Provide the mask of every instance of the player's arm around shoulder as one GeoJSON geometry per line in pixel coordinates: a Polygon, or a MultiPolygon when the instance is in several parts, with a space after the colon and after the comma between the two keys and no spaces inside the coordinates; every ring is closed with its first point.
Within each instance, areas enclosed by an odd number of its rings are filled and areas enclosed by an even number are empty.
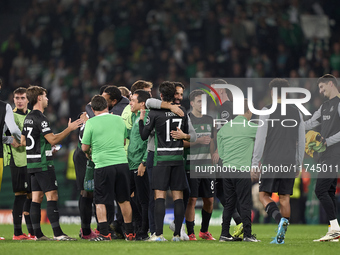
{"type": "Polygon", "coordinates": [[[153,110],[148,111],[148,113],[146,116],[146,110],[141,110],[141,113],[139,123],[139,131],[141,138],[143,141],[147,140],[150,134],[154,128],[155,124],[155,117],[156,119],[155,111],[153,110]]]}

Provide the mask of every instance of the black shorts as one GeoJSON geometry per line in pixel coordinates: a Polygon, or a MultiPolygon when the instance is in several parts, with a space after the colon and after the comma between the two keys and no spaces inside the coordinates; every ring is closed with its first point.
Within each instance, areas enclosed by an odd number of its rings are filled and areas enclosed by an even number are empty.
{"type": "Polygon", "coordinates": [[[293,188],[295,180],[295,178],[260,178],[259,183],[259,191],[262,192],[273,193],[277,193],[280,195],[292,195],[293,193],[293,188]]]}
{"type": "Polygon", "coordinates": [[[31,193],[31,180],[30,176],[27,172],[27,166],[22,167],[10,166],[11,171],[11,175],[13,192],[20,192],[25,191],[23,192],[31,193]]]}
{"type": "Polygon", "coordinates": [[[87,159],[87,158],[84,152],[78,147],[77,147],[74,152],[73,156],[73,160],[75,168],[76,178],[77,189],[80,190],[84,190],[84,180],[86,171],[87,159]]]}
{"type": "Polygon", "coordinates": [[[118,164],[100,168],[94,169],[94,200],[95,204],[113,204],[115,198],[117,202],[122,203],[130,200],[130,172],[128,164],[118,164]]]}
{"type": "Polygon", "coordinates": [[[182,191],[188,188],[187,186],[186,173],[184,167],[184,165],[180,166],[154,166],[152,172],[152,189],[155,190],[160,190],[165,191],[169,189],[170,186],[170,190],[175,190],[182,191]]]}
{"type": "Polygon", "coordinates": [[[31,186],[32,192],[35,191],[43,191],[43,193],[54,190],[58,190],[57,182],[55,172],[54,170],[49,170],[40,172],[32,173],[31,176],[31,186]]]}
{"type": "Polygon", "coordinates": [[[190,197],[195,197],[195,198],[199,197],[206,198],[214,197],[215,189],[215,180],[211,178],[207,179],[208,178],[190,178],[190,174],[187,174],[188,181],[190,188],[190,197]]]}

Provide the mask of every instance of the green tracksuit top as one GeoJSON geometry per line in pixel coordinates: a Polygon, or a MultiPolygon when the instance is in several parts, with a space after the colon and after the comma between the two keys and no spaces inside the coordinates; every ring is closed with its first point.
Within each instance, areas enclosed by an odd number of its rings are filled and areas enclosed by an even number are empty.
{"type": "Polygon", "coordinates": [[[243,116],[239,115],[230,122],[229,122],[222,127],[217,134],[217,139],[218,151],[219,155],[222,160],[224,166],[229,167],[233,167],[237,169],[242,171],[249,170],[251,165],[252,156],[257,129],[257,125],[252,122],[248,124],[248,120],[243,116]]]}
{"type": "MultiPolygon", "coordinates": [[[[132,113],[131,117],[132,129],[131,127],[130,138],[129,136],[130,141],[127,152],[127,155],[129,167],[130,170],[136,170],[142,161],[146,162],[147,158],[147,146],[148,140],[144,141],[142,140],[139,131],[139,129],[140,111],[138,111],[138,114],[132,113]]],[[[145,124],[149,111],[149,110],[146,110],[145,119],[144,117],[144,122],[145,124]]]]}

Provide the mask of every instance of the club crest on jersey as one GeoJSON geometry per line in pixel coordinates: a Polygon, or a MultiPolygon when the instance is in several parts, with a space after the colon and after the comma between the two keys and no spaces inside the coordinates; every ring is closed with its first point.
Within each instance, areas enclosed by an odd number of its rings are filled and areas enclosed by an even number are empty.
{"type": "Polygon", "coordinates": [[[48,124],[46,121],[43,121],[41,124],[42,127],[45,128],[49,125],[48,124]]]}
{"type": "Polygon", "coordinates": [[[149,125],[150,121],[150,117],[148,115],[146,121],[145,125],[149,125]]]}
{"type": "Polygon", "coordinates": [[[224,119],[228,119],[230,115],[228,111],[223,111],[221,114],[221,118],[224,119]]]}
{"type": "Polygon", "coordinates": [[[201,126],[201,130],[203,131],[204,130],[204,126],[201,126]]]}

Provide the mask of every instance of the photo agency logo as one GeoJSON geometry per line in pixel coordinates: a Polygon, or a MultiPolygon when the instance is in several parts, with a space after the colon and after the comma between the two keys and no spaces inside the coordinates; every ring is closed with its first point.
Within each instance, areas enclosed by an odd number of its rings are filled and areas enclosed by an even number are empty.
{"type": "MultiPolygon", "coordinates": [[[[209,81],[193,81],[194,88],[191,83],[191,88],[202,90],[204,93],[201,98],[201,111],[203,115],[214,113],[213,126],[216,127],[231,122],[231,125],[240,125],[240,124],[252,126],[252,123],[256,123],[259,127],[264,125],[264,120],[273,126],[275,122],[280,121],[277,119],[270,119],[270,114],[274,113],[277,108],[279,103],[281,104],[281,115],[286,117],[287,109],[287,105],[293,105],[299,109],[303,115],[308,116],[312,115],[303,104],[308,103],[311,98],[311,93],[308,89],[300,87],[286,87],[278,88],[274,87],[271,92],[271,107],[263,109],[256,109],[255,105],[259,103],[255,101],[260,97],[254,95],[254,90],[257,90],[252,86],[242,86],[242,80],[248,80],[243,84],[257,84],[257,88],[260,85],[268,91],[269,91],[268,85],[271,79],[252,79],[253,83],[247,79],[236,79],[241,86],[228,83],[221,83],[225,79],[219,79],[217,80],[212,80],[209,85],[209,81]],[[248,104],[248,108],[253,115],[263,116],[267,116],[266,118],[258,119],[251,119],[247,122],[240,123],[232,122],[231,115],[235,116],[244,114],[244,100],[247,99],[248,104]],[[219,109],[223,104],[221,97],[224,93],[229,94],[228,102],[232,96],[232,114],[228,111],[219,111],[219,109]],[[214,104],[208,104],[208,95],[214,104]],[[247,97],[245,97],[243,91],[247,91],[247,97]]],[[[297,121],[292,119],[284,119],[279,122],[284,127],[294,127],[298,125],[297,121]]],[[[261,92],[264,89],[260,89],[261,92]]]]}
{"type": "MultiPolygon", "coordinates": [[[[223,157],[220,155],[215,156],[204,141],[214,141],[215,153],[218,142],[218,132],[224,125],[235,126],[233,134],[245,127],[258,128],[275,127],[279,125],[280,127],[296,129],[299,125],[300,121],[291,114],[292,107],[298,109],[302,116],[312,116],[310,110],[312,93],[307,88],[318,90],[317,79],[290,79],[282,80],[286,85],[288,80],[289,86],[275,86],[271,89],[269,85],[274,78],[256,79],[242,78],[234,79],[226,78],[224,79],[190,79],[190,92],[201,90],[195,101],[191,96],[190,101],[192,114],[197,113],[210,116],[212,120],[212,130],[211,134],[207,135],[207,129],[201,129],[204,125],[203,118],[199,121],[193,117],[192,123],[196,131],[197,137],[200,140],[196,146],[190,149],[189,156],[187,156],[187,161],[190,165],[190,176],[193,178],[217,178],[232,177],[233,172],[237,173],[240,171],[249,174],[251,167],[251,158],[246,165],[237,165],[238,161],[244,162],[242,156],[238,155],[238,147],[234,147],[235,158],[231,159],[231,165],[225,164],[223,157]],[[243,115],[246,117],[234,119],[239,115],[243,115]],[[253,114],[244,114],[247,109],[253,114]]],[[[226,137],[224,141],[229,141],[232,145],[236,141],[226,137]]],[[[241,152],[243,156],[246,153],[241,152]]]]}

